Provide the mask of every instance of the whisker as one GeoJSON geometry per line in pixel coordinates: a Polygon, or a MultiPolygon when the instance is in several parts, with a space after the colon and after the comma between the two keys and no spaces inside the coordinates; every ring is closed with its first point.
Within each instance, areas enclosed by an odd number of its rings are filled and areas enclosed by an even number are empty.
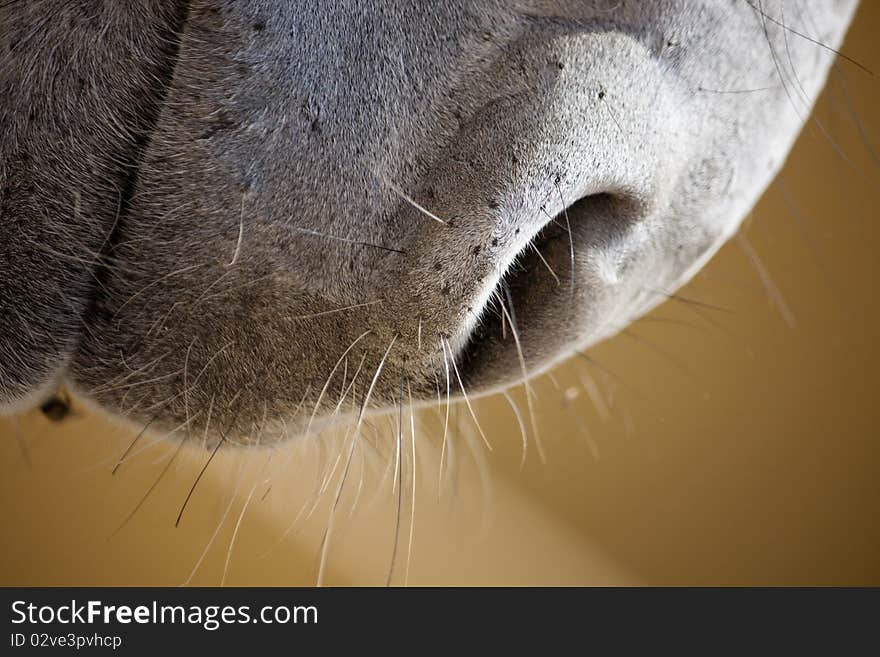
{"type": "Polygon", "coordinates": [[[567,206],[560,187],[558,177],[554,182],[563,210],[563,214],[565,221],[566,229],[569,239],[570,263],[570,296],[574,298],[576,273],[576,262],[573,238],[569,216],[567,210],[567,206]]]}
{"type": "MultiPolygon", "coordinates": [[[[314,493],[313,503],[306,516],[307,519],[311,517],[320,502],[320,496],[323,495],[332,480],[342,456],[341,450],[337,456],[332,468],[323,468],[324,476],[320,485],[314,493]]],[[[331,420],[335,417],[348,395],[349,391],[354,390],[359,376],[366,358],[366,354],[363,354],[348,389],[339,400],[336,407],[331,415],[331,420]]],[[[343,438],[343,445],[351,432],[353,427],[349,427],[346,432],[343,438]]],[[[320,478],[320,474],[316,469],[316,478],[315,485],[318,486],[317,478],[320,478]]],[[[356,391],[352,395],[353,399],[356,398],[356,391]]],[[[288,530],[292,529],[292,525],[288,530]]]]}
{"type": "MultiPolygon", "coordinates": [[[[211,452],[209,457],[199,473],[188,493],[181,507],[174,526],[178,527],[184,512],[195,489],[208,467],[225,441],[225,437],[223,435],[211,452]]],[[[213,394],[209,405],[208,418],[205,427],[203,437],[203,445],[206,440],[210,424],[210,420],[215,398],[213,394]]]]}
{"type": "MultiPolygon", "coordinates": [[[[382,303],[380,299],[375,301],[361,303],[314,313],[296,316],[291,316],[284,318],[287,320],[297,320],[308,319],[330,315],[371,306],[382,303]]],[[[370,331],[365,332],[369,333],[370,331]]]]}
{"type": "Polygon", "coordinates": [[[731,309],[719,306],[698,300],[675,293],[666,292],[666,291],[648,288],[641,288],[644,290],[651,293],[662,296],[666,298],[677,302],[723,313],[734,313],[731,309]]]}
{"type": "Polygon", "coordinates": [[[613,111],[608,103],[605,99],[606,93],[604,89],[600,88],[598,95],[599,100],[603,104],[615,125],[622,136],[626,139],[626,134],[613,111]]]}
{"type": "Polygon", "coordinates": [[[638,323],[649,323],[664,324],[684,327],[690,329],[706,334],[708,330],[704,327],[699,325],[675,318],[648,315],[637,318],[638,323]]]}
{"type": "MultiPolygon", "coordinates": [[[[244,503],[236,521],[227,552],[226,558],[221,578],[220,587],[226,586],[225,585],[234,546],[244,517],[252,499],[254,493],[260,482],[259,477],[252,486],[244,503]]],[[[271,454],[263,466],[265,467],[271,460],[271,454]]]]}
{"type": "Polygon", "coordinates": [[[811,104],[802,89],[798,99],[803,105],[802,109],[796,102],[789,85],[797,91],[800,82],[797,78],[796,71],[792,70],[793,82],[784,75],[783,66],[771,39],[767,23],[769,21],[782,27],[786,48],[788,50],[787,32],[791,30],[782,22],[773,19],[764,12],[760,0],[757,7],[747,0],[747,4],[758,14],[758,20],[763,30],[770,54],[777,72],[779,79],[793,109],[802,123],[815,125],[838,156],[858,174],[867,183],[871,182],[863,170],[850,159],[829,133],[822,122],[812,112],[811,104]]]}
{"type": "Polygon", "coordinates": [[[149,419],[121,455],[111,471],[111,475],[115,475],[132,450],[146,432],[151,424],[159,418],[158,414],[149,419]]]}
{"type": "Polygon", "coordinates": [[[402,466],[401,451],[402,453],[403,415],[403,379],[401,379],[399,394],[398,409],[397,442],[396,457],[397,462],[394,483],[392,487],[392,493],[399,478],[401,484],[397,490],[397,505],[395,527],[392,555],[386,580],[386,587],[390,586],[392,579],[398,551],[401,521],[402,499],[403,495],[402,466]]]}
{"type": "MultiPolygon", "coordinates": [[[[400,480],[401,456],[401,441],[400,441],[402,429],[402,410],[403,388],[403,379],[401,379],[399,392],[400,397],[398,401],[398,420],[396,429],[397,431],[397,440],[394,465],[394,475],[392,481],[392,495],[397,489],[397,485],[400,480]]],[[[401,486],[402,489],[402,481],[401,486]]]]}
{"type": "MultiPolygon", "coordinates": [[[[367,462],[366,455],[366,450],[362,441],[360,444],[360,470],[358,484],[352,504],[349,513],[349,519],[353,516],[360,502],[362,496],[366,475],[367,462]]],[[[346,434],[346,439],[349,434],[346,434]]]]}
{"type": "Polygon", "coordinates": [[[115,320],[125,307],[135,299],[149,289],[174,276],[184,274],[204,266],[203,264],[195,264],[172,271],[162,276],[143,287],[126,299],[113,313],[112,318],[115,320]]]}
{"type": "Polygon", "coordinates": [[[108,540],[116,536],[133,518],[162,480],[170,469],[172,465],[188,439],[188,435],[179,441],[177,446],[170,458],[152,484],[140,499],[133,509],[128,515],[109,536],[108,540]]]}
{"type": "Polygon", "coordinates": [[[464,399],[471,416],[478,431],[484,443],[490,452],[493,448],[481,426],[468,396],[462,380],[450,346],[445,338],[441,338],[441,344],[445,350],[448,350],[449,356],[464,399]]]}
{"type": "Polygon", "coordinates": [[[197,572],[215,541],[226,521],[237,497],[242,478],[239,472],[233,492],[222,516],[217,526],[208,541],[199,558],[187,578],[181,586],[188,586],[197,572]]]}
{"type": "MultiPolygon", "coordinates": [[[[539,457],[542,463],[546,463],[546,458],[538,429],[533,402],[534,393],[531,385],[519,336],[519,332],[512,314],[512,309],[509,311],[503,300],[499,296],[500,307],[511,327],[511,331],[514,339],[522,375],[522,383],[525,389],[527,406],[534,438],[539,457]]],[[[509,288],[505,285],[504,287],[507,298],[512,308],[512,298],[509,292],[509,288]]]]}
{"type": "Polygon", "coordinates": [[[410,427],[412,451],[410,468],[411,482],[410,518],[409,535],[406,565],[404,579],[404,587],[408,586],[414,532],[415,516],[416,482],[416,445],[415,424],[413,402],[410,382],[407,379],[407,388],[410,410],[410,427]]]}
{"type": "Polygon", "coordinates": [[[611,413],[604,397],[595,380],[590,373],[580,369],[578,373],[578,378],[591,401],[602,422],[608,422],[611,418],[611,413]]]}
{"type": "Polygon", "coordinates": [[[304,435],[308,436],[311,430],[312,424],[314,420],[321,402],[329,387],[333,377],[342,362],[354,347],[366,336],[371,333],[371,330],[367,330],[360,335],[350,344],[339,358],[329,374],[327,379],[318,396],[308,423],[304,435]]]}
{"type": "Polygon", "coordinates": [[[645,403],[648,409],[659,421],[664,422],[665,420],[664,416],[656,410],[656,405],[644,394],[639,390],[628,383],[619,376],[596,360],[584,351],[575,351],[574,353],[618,383],[624,389],[628,391],[645,403]]]}
{"type": "MultiPolygon", "coordinates": [[[[164,444],[165,440],[173,436],[179,431],[187,427],[188,423],[183,421],[171,429],[163,433],[152,438],[148,443],[137,449],[130,450],[126,457],[119,465],[123,465],[135,458],[135,457],[152,449],[158,445],[164,444]]],[[[101,462],[101,465],[108,465],[111,460],[108,459],[101,462]]],[[[200,416],[201,411],[192,417],[192,420],[200,416]]]]}
{"type": "Polygon", "coordinates": [[[317,582],[318,587],[323,585],[330,540],[332,533],[334,516],[340,500],[350,467],[354,450],[359,438],[364,416],[368,407],[371,397],[385,363],[398,337],[396,334],[392,339],[377,367],[372,380],[368,388],[361,406],[355,428],[348,457],[330,512],[321,547],[321,553],[318,571],[317,582]]]}
{"type": "Polygon", "coordinates": [[[288,226],[292,230],[304,234],[328,239],[345,243],[401,254],[406,254],[405,250],[398,249],[391,247],[343,237],[319,232],[314,230],[293,226],[288,226]]]}
{"type": "Polygon", "coordinates": [[[175,527],[178,527],[184,512],[196,488],[202,477],[224,442],[225,438],[222,438],[213,449],[208,459],[199,473],[188,493],[182,505],[176,520],[175,523],[175,527]]]}
{"type": "Polygon", "coordinates": [[[21,458],[27,470],[33,470],[33,461],[25,438],[21,426],[19,417],[14,416],[11,418],[15,427],[14,434],[21,458]]]}
{"type": "Polygon", "coordinates": [[[844,107],[848,116],[854,125],[869,155],[876,165],[880,165],[880,156],[872,143],[867,131],[864,123],[854,108],[849,92],[845,76],[839,65],[835,61],[834,68],[838,74],[836,80],[840,88],[844,107]]]}
{"type": "Polygon", "coordinates": [[[561,285],[560,279],[545,258],[536,245],[532,242],[530,246],[534,251],[538,257],[545,266],[555,281],[557,286],[561,285]]]}
{"type": "Polygon", "coordinates": [[[628,328],[622,328],[620,334],[642,345],[665,359],[691,379],[694,383],[698,383],[698,378],[692,371],[666,350],[641,336],[628,328]]]}
{"type": "MultiPolygon", "coordinates": [[[[450,397],[450,375],[448,359],[445,348],[443,352],[446,381],[446,400],[444,428],[439,464],[438,477],[438,503],[440,499],[442,487],[444,462],[446,454],[449,437],[450,397]]],[[[438,404],[440,402],[438,390],[438,404]]]]}
{"type": "Polygon", "coordinates": [[[507,389],[501,392],[515,415],[521,433],[522,441],[522,452],[520,464],[521,471],[525,467],[527,452],[527,435],[525,425],[520,411],[507,389]]]}
{"type": "MultiPolygon", "coordinates": [[[[194,345],[197,338],[194,338],[189,344],[185,356],[183,370],[183,393],[185,417],[188,422],[189,420],[189,397],[188,374],[188,367],[189,359],[193,345],[194,345]]],[[[190,433],[189,425],[187,425],[187,437],[190,433]]]]}
{"type": "Polygon", "coordinates": [[[779,88],[777,84],[768,86],[746,89],[739,89],[719,90],[707,88],[701,86],[697,88],[698,92],[721,94],[743,94],[774,90],[779,88]]]}
{"type": "Polygon", "coordinates": [[[234,266],[238,260],[243,240],[244,226],[244,214],[246,193],[243,193],[241,201],[240,216],[238,236],[232,259],[227,266],[234,266]]]}
{"type": "Polygon", "coordinates": [[[796,319],[785,301],[781,291],[775,283],[754,248],[747,240],[743,234],[739,233],[736,240],[756,271],[764,287],[771,304],[774,305],[781,315],[789,328],[795,328],[797,324],[796,319]]]}
{"type": "Polygon", "coordinates": [[[391,190],[397,195],[424,215],[437,222],[449,228],[450,224],[425,208],[389,181],[385,180],[386,183],[391,190]]]}
{"type": "Polygon", "coordinates": [[[745,0],[750,6],[767,20],[781,27],[785,30],[818,46],[832,53],[853,64],[866,73],[874,77],[876,74],[870,69],[853,58],[821,42],[786,25],[763,11],[763,9],[756,6],[749,0],[745,0]]]}

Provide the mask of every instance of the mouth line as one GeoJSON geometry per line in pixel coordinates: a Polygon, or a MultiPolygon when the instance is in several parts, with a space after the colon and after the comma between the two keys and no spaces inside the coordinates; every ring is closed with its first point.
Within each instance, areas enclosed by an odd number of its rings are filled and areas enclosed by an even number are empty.
{"type": "Polygon", "coordinates": [[[91,297],[81,319],[84,323],[97,316],[101,311],[101,292],[107,289],[107,283],[113,272],[112,262],[123,237],[123,227],[130,212],[137,187],[142,164],[166,104],[180,56],[180,48],[183,32],[189,19],[190,5],[188,0],[179,7],[167,35],[166,48],[161,68],[156,78],[155,96],[145,106],[139,128],[134,137],[130,159],[126,166],[119,195],[117,213],[98,250],[92,274],[94,281],[91,297]]]}

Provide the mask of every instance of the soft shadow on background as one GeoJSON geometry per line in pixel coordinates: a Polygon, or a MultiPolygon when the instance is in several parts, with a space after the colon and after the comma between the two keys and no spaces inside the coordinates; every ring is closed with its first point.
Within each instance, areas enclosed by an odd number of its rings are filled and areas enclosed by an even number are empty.
{"type": "MultiPolygon", "coordinates": [[[[364,462],[337,511],[327,553],[327,584],[370,584],[398,584],[880,584],[880,350],[877,345],[880,228],[877,221],[880,202],[880,79],[841,59],[816,109],[818,122],[807,126],[779,179],[769,188],[740,233],[686,289],[623,334],[568,363],[535,384],[544,464],[532,439],[521,469],[521,432],[504,397],[482,402],[475,408],[495,449],[480,449],[466,408],[453,409],[457,438],[451,468],[438,488],[438,417],[430,411],[419,418],[416,507],[411,514],[408,475],[401,490],[380,452],[394,460],[396,418],[374,421],[367,438],[377,445],[376,463],[364,462]],[[836,141],[846,160],[831,145],[822,128],[836,141]]],[[[73,418],[55,424],[38,413],[0,420],[0,585],[309,585],[314,583],[335,482],[312,504],[316,473],[336,457],[304,445],[271,452],[220,454],[196,489],[178,528],[174,520],[207,455],[194,452],[173,457],[173,446],[144,441],[113,476],[111,470],[137,430],[108,423],[77,406],[73,418]]],[[[842,51],[880,75],[880,3],[865,1],[842,51]]]]}

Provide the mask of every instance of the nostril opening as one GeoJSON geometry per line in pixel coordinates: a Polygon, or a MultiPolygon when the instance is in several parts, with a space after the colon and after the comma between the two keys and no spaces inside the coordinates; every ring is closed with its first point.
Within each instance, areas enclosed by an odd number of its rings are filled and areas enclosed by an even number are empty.
{"type": "Polygon", "coordinates": [[[551,218],[544,210],[546,223],[503,273],[496,286],[496,295],[518,296],[534,285],[541,277],[534,277],[534,271],[547,272],[558,286],[562,278],[570,276],[573,262],[569,262],[569,255],[578,250],[585,240],[600,242],[613,241],[626,234],[647,212],[647,204],[640,196],[624,191],[602,191],[582,197],[551,218]]]}
{"type": "Polygon", "coordinates": [[[534,326],[533,319],[529,316],[537,306],[560,303],[570,304],[574,301],[570,295],[578,285],[575,258],[579,258],[588,242],[593,247],[620,240],[648,211],[648,205],[640,195],[623,190],[607,190],[584,196],[566,206],[565,210],[552,217],[544,210],[545,225],[511,262],[499,278],[479,322],[475,326],[462,355],[466,369],[481,359],[479,354],[487,342],[505,342],[514,339],[510,324],[518,325],[522,323],[534,326]]]}
{"type": "Polygon", "coordinates": [[[613,231],[624,231],[640,218],[646,215],[648,210],[648,204],[640,195],[622,190],[617,191],[605,191],[585,196],[568,206],[562,214],[562,220],[567,213],[569,222],[589,222],[599,224],[613,231]]]}
{"type": "Polygon", "coordinates": [[[569,240],[569,230],[576,235],[583,235],[588,232],[596,239],[610,239],[626,233],[632,225],[647,213],[647,204],[636,195],[617,191],[604,191],[585,196],[570,204],[549,221],[533,240],[530,250],[540,250],[548,244],[560,239],[569,240]],[[589,229],[584,228],[589,224],[589,229]]]}
{"type": "MultiPolygon", "coordinates": [[[[481,304],[476,323],[470,327],[460,355],[462,370],[471,373],[479,369],[487,354],[516,344],[515,349],[535,350],[532,340],[545,340],[549,333],[555,337],[550,342],[557,343],[556,338],[570,339],[577,330],[576,323],[559,318],[577,316],[590,293],[581,289],[580,273],[593,268],[584,261],[587,253],[602,253],[612,244],[617,245],[626,241],[626,235],[650,212],[648,196],[630,188],[606,188],[566,204],[565,209],[552,216],[546,207],[540,209],[543,226],[517,254],[508,260],[496,280],[493,288],[481,304]],[[555,322],[547,333],[540,328],[548,321],[555,322]]],[[[551,358],[556,348],[546,344],[536,350],[551,358]]]]}

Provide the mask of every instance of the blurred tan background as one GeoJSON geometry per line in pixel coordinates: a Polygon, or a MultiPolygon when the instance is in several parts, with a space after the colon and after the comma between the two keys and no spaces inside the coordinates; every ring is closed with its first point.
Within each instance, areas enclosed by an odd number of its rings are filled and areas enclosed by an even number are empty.
{"type": "MultiPolygon", "coordinates": [[[[442,420],[431,410],[418,416],[415,512],[411,512],[410,478],[405,470],[402,490],[395,480],[396,417],[371,422],[364,439],[377,449],[360,451],[336,512],[326,554],[326,584],[384,584],[390,575],[393,584],[880,584],[880,405],[877,286],[880,281],[880,162],[872,148],[880,147],[880,80],[841,60],[815,114],[849,160],[842,159],[814,123],[806,128],[779,180],[768,190],[741,232],[680,295],[714,307],[671,300],[621,335],[536,382],[538,421],[547,463],[541,463],[532,437],[521,469],[521,433],[515,416],[503,397],[479,403],[476,410],[495,449],[481,449],[465,407],[451,411],[456,437],[442,485],[438,472],[442,420]]],[[[195,452],[174,456],[171,445],[141,440],[115,475],[110,472],[137,431],[108,423],[74,404],[74,417],[55,424],[38,413],[0,420],[0,585],[309,585],[315,582],[338,475],[313,504],[316,478],[340,453],[329,436],[324,455],[311,443],[271,452],[219,454],[197,486],[178,528],[174,521],[208,454],[195,452]]],[[[864,1],[842,51],[880,73],[880,2],[864,1]]],[[[410,463],[409,417],[404,415],[402,462],[410,463]]]]}

